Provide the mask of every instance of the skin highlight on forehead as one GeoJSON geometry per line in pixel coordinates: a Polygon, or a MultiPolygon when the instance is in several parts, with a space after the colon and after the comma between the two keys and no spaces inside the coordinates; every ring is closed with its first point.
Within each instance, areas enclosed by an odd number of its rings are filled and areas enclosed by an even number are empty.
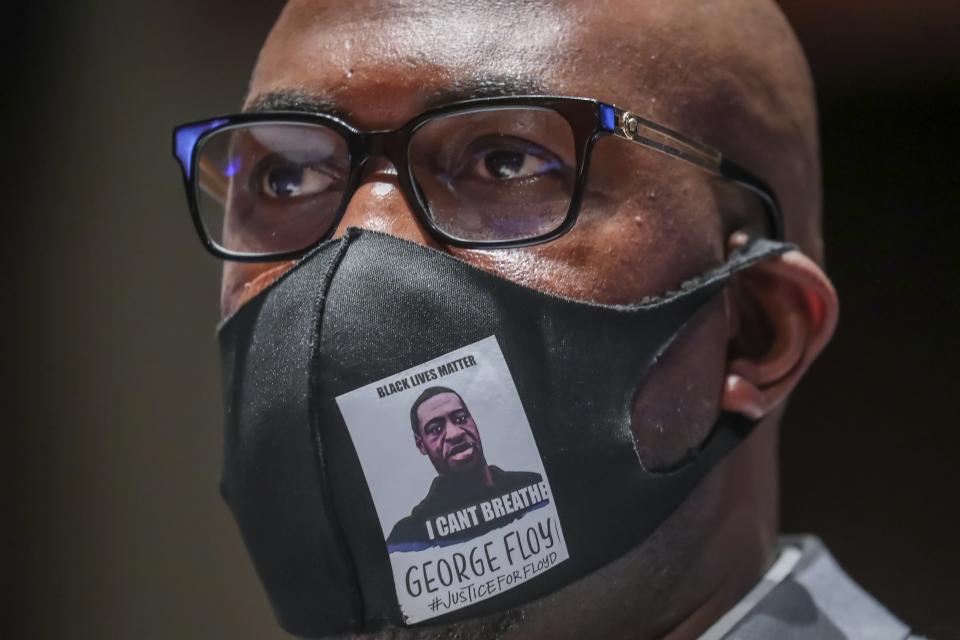
{"type": "Polygon", "coordinates": [[[389,128],[398,125],[399,106],[412,116],[429,102],[442,102],[445,94],[469,96],[472,88],[487,85],[489,94],[499,92],[498,80],[504,80],[501,93],[511,93],[515,87],[540,88],[551,52],[562,50],[567,22],[542,3],[438,2],[401,2],[321,3],[297,0],[288,4],[274,29],[285,37],[268,39],[251,80],[251,98],[262,92],[295,90],[336,102],[357,125],[372,128],[389,128]],[[502,38],[492,36],[523,24],[524,37],[506,46],[502,38]],[[291,58],[323,61],[310,69],[306,79],[300,66],[286,64],[291,58]],[[378,109],[377,96],[389,96],[388,108],[378,109]],[[376,46],[368,41],[376,33],[376,46]],[[362,96],[357,95],[357,87],[362,87],[362,96]]]}

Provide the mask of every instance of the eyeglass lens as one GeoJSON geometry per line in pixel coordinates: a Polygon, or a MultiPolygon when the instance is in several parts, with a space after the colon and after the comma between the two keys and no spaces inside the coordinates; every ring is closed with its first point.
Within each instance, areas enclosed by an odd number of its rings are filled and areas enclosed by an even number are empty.
{"type": "Polygon", "coordinates": [[[329,231],[344,194],[350,167],[347,143],[339,133],[319,124],[275,123],[256,123],[219,130],[204,140],[198,155],[199,210],[208,235],[214,243],[230,251],[255,254],[283,253],[307,247],[329,231]]]}
{"type": "Polygon", "coordinates": [[[432,119],[417,129],[411,139],[409,159],[415,180],[433,224],[449,236],[466,241],[504,242],[535,238],[554,231],[562,224],[570,207],[576,176],[576,158],[573,133],[565,118],[551,110],[530,108],[505,108],[456,113],[432,119]]]}

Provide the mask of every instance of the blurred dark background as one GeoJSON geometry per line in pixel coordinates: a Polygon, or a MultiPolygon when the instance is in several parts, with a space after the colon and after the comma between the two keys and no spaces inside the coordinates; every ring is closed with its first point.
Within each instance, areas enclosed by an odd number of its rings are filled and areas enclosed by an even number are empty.
{"type": "MultiPolygon", "coordinates": [[[[3,171],[6,201],[3,400],[7,440],[4,475],[10,489],[1,539],[8,554],[5,638],[281,638],[217,488],[220,454],[219,360],[212,330],[217,317],[218,266],[194,241],[169,147],[172,124],[238,108],[255,55],[281,3],[275,0],[252,3],[106,0],[85,3],[47,0],[5,8],[12,57],[4,83],[3,171]]],[[[783,0],[783,5],[807,49],[819,88],[825,176],[827,265],[842,298],[842,319],[836,338],[793,399],[783,434],[783,529],[792,532],[817,532],[855,579],[919,631],[935,638],[960,638],[960,552],[957,541],[960,320],[960,185],[958,179],[960,92],[960,7],[955,0],[783,0]]]]}

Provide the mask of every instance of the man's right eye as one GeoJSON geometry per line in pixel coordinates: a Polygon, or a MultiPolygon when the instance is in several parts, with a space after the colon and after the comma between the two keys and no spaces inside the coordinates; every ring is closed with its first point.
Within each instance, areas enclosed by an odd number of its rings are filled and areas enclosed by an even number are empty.
{"type": "Polygon", "coordinates": [[[263,172],[260,179],[260,192],[270,198],[275,199],[287,199],[307,197],[319,194],[330,189],[335,181],[333,177],[317,168],[295,163],[274,164],[263,172]]]}

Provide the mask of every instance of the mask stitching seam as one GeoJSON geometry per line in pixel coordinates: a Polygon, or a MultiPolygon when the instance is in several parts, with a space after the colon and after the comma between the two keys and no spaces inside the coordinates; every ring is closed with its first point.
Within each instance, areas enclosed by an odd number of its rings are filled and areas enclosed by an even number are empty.
{"type": "MultiPolygon", "coordinates": [[[[365,607],[357,567],[357,561],[351,548],[347,543],[347,538],[335,509],[329,479],[320,430],[319,407],[311,399],[308,403],[309,409],[309,422],[314,454],[318,468],[320,492],[324,499],[325,510],[334,530],[338,545],[349,559],[358,607],[359,619],[350,621],[351,630],[355,630],[365,618],[365,607]]],[[[317,360],[320,355],[321,328],[323,320],[323,313],[333,278],[349,247],[359,234],[349,228],[340,241],[340,245],[333,259],[322,276],[323,287],[315,302],[313,315],[316,319],[311,330],[308,387],[308,398],[318,395],[319,382],[317,360]]]]}

